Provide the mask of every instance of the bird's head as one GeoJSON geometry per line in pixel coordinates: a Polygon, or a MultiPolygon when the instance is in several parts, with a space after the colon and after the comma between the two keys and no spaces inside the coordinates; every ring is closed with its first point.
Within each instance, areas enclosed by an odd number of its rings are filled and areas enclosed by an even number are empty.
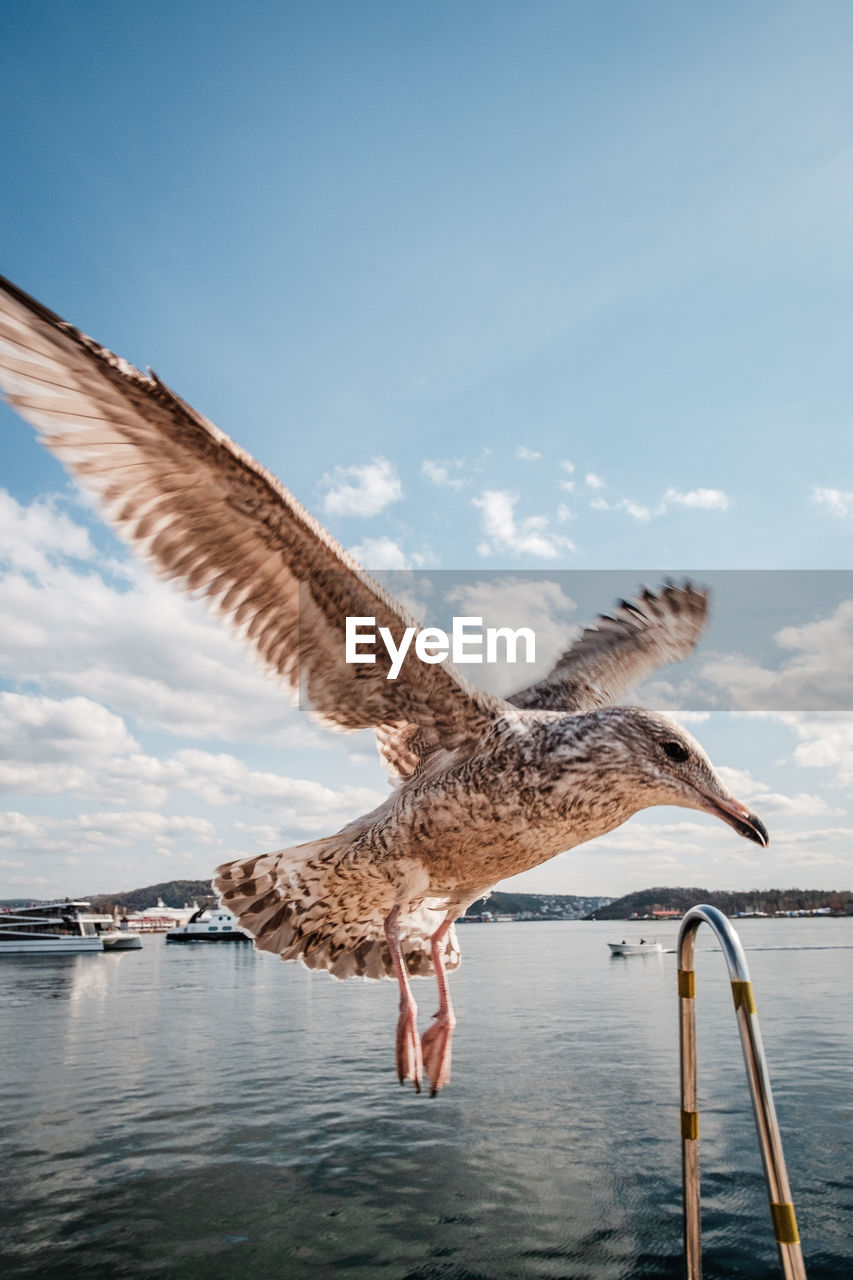
{"type": "Polygon", "coordinates": [[[715,771],[708,757],[695,738],[668,716],[637,708],[616,706],[577,719],[587,722],[587,732],[581,730],[579,747],[598,775],[599,784],[612,790],[614,803],[627,810],[621,820],[640,809],[658,805],[671,805],[704,811],[722,819],[741,835],[766,848],[770,836],[761,820],[730,794],[715,771]]]}

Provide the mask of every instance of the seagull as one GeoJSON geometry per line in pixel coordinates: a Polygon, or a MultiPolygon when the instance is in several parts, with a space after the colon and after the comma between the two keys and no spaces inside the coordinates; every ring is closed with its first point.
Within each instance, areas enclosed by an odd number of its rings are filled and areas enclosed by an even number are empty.
{"type": "Polygon", "coordinates": [[[371,728],[395,787],[382,804],[327,837],[220,866],[213,881],[222,901],[254,937],[256,947],[339,977],[395,978],[400,991],[395,1053],[398,1079],[437,1094],[450,1078],[454,1015],[447,977],[461,962],[454,922],[499,882],[616,828],[643,808],[667,804],[711,813],[763,848],[770,839],[762,822],[727,791],[698,742],[667,715],[617,703],[630,687],[664,664],[689,655],[707,622],[708,593],[688,582],[644,590],[583,630],[544,678],[506,699],[474,687],[446,660],[426,663],[409,648],[396,679],[389,679],[391,657],[379,650],[372,665],[345,662],[345,620],[368,617],[389,630],[398,651],[406,628],[420,626],[298,502],[280,482],[151,372],[141,373],[0,277],[0,383],[10,404],[38,429],[43,442],[97,498],[107,520],[154,569],[205,600],[247,641],[270,673],[298,692],[323,722],[343,732],[371,728]],[[435,977],[440,1007],[421,1038],[411,978],[435,977]]]}

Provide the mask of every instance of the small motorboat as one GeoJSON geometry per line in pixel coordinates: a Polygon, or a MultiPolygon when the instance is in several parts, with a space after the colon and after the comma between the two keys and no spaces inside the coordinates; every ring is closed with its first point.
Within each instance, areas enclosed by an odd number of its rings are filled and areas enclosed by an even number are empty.
{"type": "Polygon", "coordinates": [[[649,939],[641,938],[638,942],[629,942],[623,939],[620,943],[608,943],[612,956],[624,956],[663,953],[663,945],[656,939],[649,939]]]}
{"type": "Polygon", "coordinates": [[[88,912],[80,915],[81,921],[93,924],[97,935],[101,938],[104,952],[142,949],[142,941],[138,934],[125,929],[120,929],[115,923],[113,916],[105,913],[88,912]]]}
{"type": "Polygon", "coordinates": [[[98,931],[105,952],[112,952],[141,949],[143,944],[139,934],[114,927],[98,931]]]}
{"type": "Polygon", "coordinates": [[[197,910],[187,923],[166,933],[166,943],[244,943],[253,941],[252,935],[240,927],[235,916],[228,911],[221,908],[204,908],[197,910]]]}

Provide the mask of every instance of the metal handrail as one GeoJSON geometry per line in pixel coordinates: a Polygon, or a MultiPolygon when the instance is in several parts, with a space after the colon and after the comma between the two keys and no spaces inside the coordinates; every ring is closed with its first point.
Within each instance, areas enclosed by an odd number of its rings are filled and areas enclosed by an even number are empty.
{"type": "Polygon", "coordinates": [[[685,1273],[687,1280],[701,1280],[701,1232],[698,1146],[699,1132],[696,1077],[695,979],[693,962],[695,934],[703,921],[713,929],[721,945],[727,963],[767,1187],[771,1219],[785,1280],[807,1280],[767,1067],[746,958],[739,937],[725,915],[712,906],[700,905],[692,907],[682,919],[678,942],[678,986],[680,1015],[681,1079],[681,1116],[685,1273]]]}

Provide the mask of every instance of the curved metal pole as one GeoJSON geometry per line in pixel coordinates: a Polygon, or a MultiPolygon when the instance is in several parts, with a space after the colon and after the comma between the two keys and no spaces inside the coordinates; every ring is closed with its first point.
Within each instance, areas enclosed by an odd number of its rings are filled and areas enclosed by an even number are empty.
{"type": "Polygon", "coordinates": [[[678,942],[678,985],[680,1012],[682,1170],[683,1174],[685,1272],[687,1280],[701,1280],[701,1237],[698,1144],[699,1132],[696,1081],[695,979],[693,960],[695,935],[701,923],[709,924],[718,938],[727,963],[768,1193],[771,1218],[785,1280],[807,1280],[769,1078],[746,958],[738,935],[724,914],[712,906],[701,905],[691,908],[683,917],[678,942]]]}

